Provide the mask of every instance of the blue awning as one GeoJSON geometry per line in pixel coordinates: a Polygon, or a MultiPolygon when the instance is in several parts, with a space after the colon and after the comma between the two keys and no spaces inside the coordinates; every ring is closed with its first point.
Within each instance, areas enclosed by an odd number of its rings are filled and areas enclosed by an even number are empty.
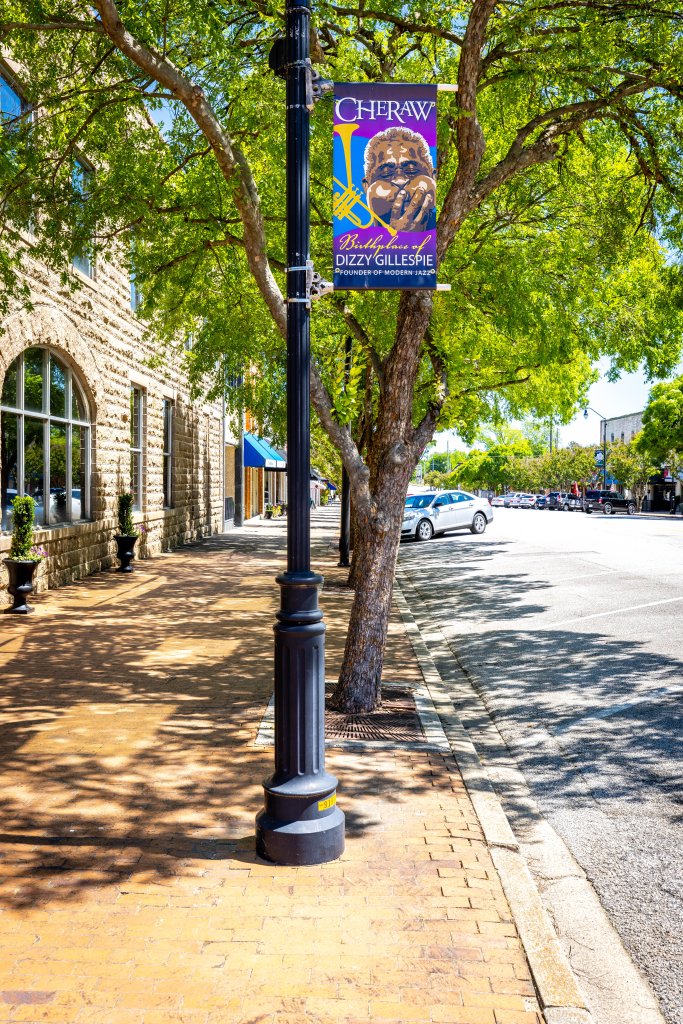
{"type": "Polygon", "coordinates": [[[327,481],[327,486],[329,490],[331,490],[336,491],[337,489],[336,485],[330,481],[327,481]]]}
{"type": "Polygon", "coordinates": [[[245,432],[244,437],[244,466],[254,468],[263,468],[271,470],[285,470],[286,462],[268,443],[252,434],[245,432]]]}

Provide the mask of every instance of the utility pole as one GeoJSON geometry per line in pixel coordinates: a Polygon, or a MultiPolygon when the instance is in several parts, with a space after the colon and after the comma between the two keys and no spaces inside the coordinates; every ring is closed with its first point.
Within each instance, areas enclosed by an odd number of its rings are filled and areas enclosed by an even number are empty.
{"type": "Polygon", "coordinates": [[[287,343],[287,476],[288,482],[287,569],[277,580],[281,589],[281,604],[275,628],[275,771],[264,783],[265,805],[256,820],[256,853],[268,860],[287,865],[315,864],[337,859],[344,850],[344,815],[336,805],[336,779],[324,770],[324,625],[318,603],[318,589],[324,580],[310,569],[310,324],[312,269],[310,262],[310,110],[313,104],[312,71],[309,52],[310,0],[286,0],[286,40],[276,42],[270,56],[271,68],[286,78],[287,343]]]}

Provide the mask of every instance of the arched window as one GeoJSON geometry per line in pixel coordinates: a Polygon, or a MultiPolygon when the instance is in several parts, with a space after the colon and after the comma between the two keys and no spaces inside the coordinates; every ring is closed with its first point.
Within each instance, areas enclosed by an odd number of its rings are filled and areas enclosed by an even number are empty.
{"type": "Polygon", "coordinates": [[[5,377],[0,398],[0,492],[3,530],[11,529],[11,501],[17,495],[31,495],[36,503],[36,525],[47,526],[76,522],[90,517],[90,427],[87,404],[75,374],[50,348],[35,347],[25,350],[10,366],[5,377]]]}

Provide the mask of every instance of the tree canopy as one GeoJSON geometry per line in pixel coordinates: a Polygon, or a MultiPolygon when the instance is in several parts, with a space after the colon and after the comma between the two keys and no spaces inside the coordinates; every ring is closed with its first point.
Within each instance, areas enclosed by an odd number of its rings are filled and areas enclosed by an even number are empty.
{"type": "MultiPolygon", "coordinates": [[[[369,10],[320,2],[314,8],[313,59],[334,79],[459,81],[460,95],[440,98],[439,146],[440,278],[453,284],[452,294],[435,300],[421,354],[413,411],[416,425],[434,405],[433,421],[470,435],[482,420],[532,410],[568,417],[598,355],[610,354],[615,371],[644,364],[650,374],[665,374],[675,362],[681,335],[681,275],[663,248],[680,246],[681,19],[676,3],[598,2],[446,2],[436,9],[417,0],[397,8],[384,0],[369,10]]],[[[282,408],[281,346],[284,245],[283,84],[268,71],[267,53],[282,24],[278,6],[265,0],[240,3],[114,0],[1,0],[0,33],[24,97],[39,116],[22,118],[5,134],[0,172],[5,215],[3,267],[7,280],[28,245],[16,229],[38,227],[30,251],[58,267],[90,245],[104,255],[134,237],[135,270],[151,327],[169,340],[187,332],[195,335],[195,378],[213,370],[218,355],[241,366],[246,359],[267,371],[245,381],[250,408],[263,411],[282,408]],[[79,156],[95,168],[85,203],[76,194],[72,161],[79,156]]],[[[334,416],[335,379],[343,336],[350,331],[378,371],[394,346],[400,296],[352,293],[320,304],[314,318],[314,344],[323,390],[316,396],[334,416]]],[[[315,110],[313,140],[313,246],[316,265],[324,275],[330,272],[330,184],[331,104],[324,100],[315,110]]]]}
{"type": "MultiPolygon", "coordinates": [[[[683,280],[680,267],[683,106],[683,17],[678,0],[415,0],[350,5],[321,0],[312,5],[311,55],[316,69],[332,80],[456,82],[458,93],[439,96],[438,237],[439,279],[452,285],[451,293],[337,293],[315,306],[311,395],[319,420],[343,457],[364,529],[354,555],[367,563],[359,579],[343,674],[377,689],[390,595],[393,570],[407,480],[436,427],[454,427],[469,441],[482,423],[529,414],[565,422],[586,392],[596,358],[609,355],[614,374],[643,365],[650,378],[668,375],[679,357],[683,325],[683,280]],[[355,340],[351,382],[342,395],[343,349],[348,334],[355,340]]],[[[59,269],[70,285],[69,261],[83,252],[131,254],[151,330],[169,340],[194,333],[196,375],[221,365],[218,387],[249,363],[260,370],[229,396],[268,417],[281,408],[284,330],[284,85],[268,71],[268,52],[282,28],[282,5],[262,0],[0,0],[0,38],[13,80],[26,101],[25,111],[6,119],[0,149],[0,192],[4,221],[0,244],[0,273],[9,294],[20,262],[31,254],[59,269]],[[95,172],[84,181],[73,173],[76,158],[95,172]]],[[[323,277],[331,272],[331,104],[322,100],[314,111],[312,138],[312,256],[323,277]]]]}
{"type": "Polygon", "coordinates": [[[655,385],[652,389],[643,417],[643,429],[639,439],[639,446],[648,453],[650,457],[660,465],[669,464],[672,460],[679,463],[683,461],[683,375],[673,380],[655,385]]]}

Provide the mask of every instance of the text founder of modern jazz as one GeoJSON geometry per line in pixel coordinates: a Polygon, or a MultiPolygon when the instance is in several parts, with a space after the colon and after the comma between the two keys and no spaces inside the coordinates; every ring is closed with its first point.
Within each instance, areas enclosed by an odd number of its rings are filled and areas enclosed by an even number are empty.
{"type": "Polygon", "coordinates": [[[407,128],[396,127],[377,133],[369,141],[365,150],[364,176],[362,184],[366,194],[367,205],[379,220],[389,225],[397,231],[426,231],[436,226],[435,200],[436,196],[435,175],[429,148],[423,136],[407,128]]]}

